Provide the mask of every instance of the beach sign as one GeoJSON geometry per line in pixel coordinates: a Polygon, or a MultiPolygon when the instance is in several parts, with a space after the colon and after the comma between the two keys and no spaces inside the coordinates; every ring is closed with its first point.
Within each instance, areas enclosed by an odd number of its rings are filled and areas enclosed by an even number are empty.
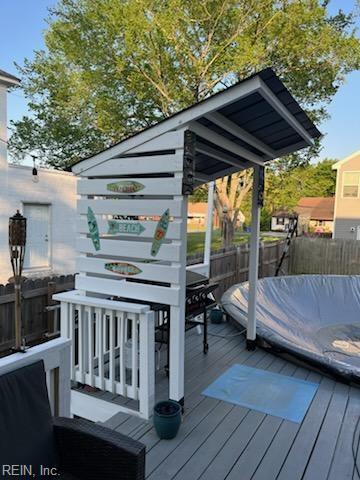
{"type": "Polygon", "coordinates": [[[153,257],[157,255],[162,244],[164,239],[165,239],[169,223],[170,217],[170,213],[168,208],[163,214],[158,222],[155,232],[153,241],[151,249],[151,256],[154,256],[153,257]]]}
{"type": "Polygon", "coordinates": [[[105,269],[112,272],[120,275],[129,276],[136,275],[142,272],[143,271],[136,266],[129,263],[123,262],[113,262],[111,263],[106,263],[105,265],[105,269]]]}
{"type": "Polygon", "coordinates": [[[90,206],[89,208],[88,206],[87,215],[87,219],[88,227],[91,239],[93,243],[94,247],[96,251],[100,250],[100,246],[99,231],[97,221],[93,211],[90,206]]]}
{"type": "Polygon", "coordinates": [[[145,228],[141,223],[137,222],[130,222],[132,221],[126,222],[122,222],[114,220],[108,220],[108,234],[114,235],[119,234],[125,234],[140,235],[144,230],[145,232],[145,228]]]}
{"type": "Polygon", "coordinates": [[[112,183],[107,184],[107,190],[116,193],[135,193],[140,191],[144,189],[145,187],[144,185],[139,182],[135,181],[125,180],[124,181],[120,181],[112,183]]]}

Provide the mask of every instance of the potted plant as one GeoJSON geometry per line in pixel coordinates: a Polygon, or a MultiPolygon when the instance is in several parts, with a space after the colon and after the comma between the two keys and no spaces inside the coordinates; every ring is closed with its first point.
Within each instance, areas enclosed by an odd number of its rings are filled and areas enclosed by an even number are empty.
{"type": "Polygon", "coordinates": [[[177,402],[170,400],[165,400],[157,403],[154,408],[154,413],[153,420],[155,429],[160,439],[171,439],[176,436],[180,426],[181,422],[181,405],[177,402]]]}
{"type": "Polygon", "coordinates": [[[223,319],[223,312],[218,306],[210,311],[210,317],[211,323],[215,324],[219,324],[222,323],[223,319]]]}

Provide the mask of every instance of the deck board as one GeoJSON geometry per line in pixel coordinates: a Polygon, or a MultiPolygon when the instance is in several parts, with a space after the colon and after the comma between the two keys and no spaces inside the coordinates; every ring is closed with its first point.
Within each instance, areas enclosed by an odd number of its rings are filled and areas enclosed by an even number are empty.
{"type": "MultiPolygon", "coordinates": [[[[141,441],[147,447],[146,474],[149,480],[345,480],[356,480],[352,450],[352,441],[355,425],[360,413],[360,388],[350,387],[335,380],[267,352],[259,348],[252,352],[246,351],[244,337],[235,335],[236,331],[230,324],[210,325],[210,331],[225,338],[209,335],[210,350],[206,356],[202,352],[202,337],[193,330],[187,333],[185,368],[185,415],[177,437],[171,441],[159,440],[151,422],[121,413],[108,420],[107,426],[141,441]],[[239,363],[319,383],[319,388],[302,423],[296,423],[202,395],[202,391],[234,363],[239,363]]],[[[165,399],[168,393],[168,380],[162,368],[156,375],[156,400],[165,399]]],[[[132,403],[111,395],[112,401],[132,403]]]]}
{"type": "Polygon", "coordinates": [[[328,480],[336,480],[340,478],[343,480],[349,480],[358,478],[354,472],[354,465],[352,449],[353,434],[356,423],[360,413],[360,389],[356,388],[351,388],[346,409],[336,447],[329,473],[328,480]]]}
{"type": "Polygon", "coordinates": [[[347,403],[349,387],[338,382],[335,386],[333,395],[321,429],[318,435],[317,440],[308,463],[303,480],[323,480],[327,478],[340,430],[347,403]]]}
{"type": "Polygon", "coordinates": [[[302,423],[291,448],[277,478],[280,480],[287,480],[291,478],[294,480],[300,480],[304,473],[310,456],[314,447],[320,429],[331,400],[335,383],[332,379],[323,378],[319,386],[317,394],[314,399],[305,418],[302,423]]]}
{"type": "MultiPolygon", "coordinates": [[[[284,461],[300,427],[300,424],[285,420],[283,420],[278,431],[277,431],[276,435],[272,440],[266,452],[258,465],[256,470],[252,476],[252,480],[265,480],[274,478],[275,479],[284,461]]],[[[298,367],[293,376],[300,379],[305,379],[309,378],[310,372],[302,367],[298,367]]]]}

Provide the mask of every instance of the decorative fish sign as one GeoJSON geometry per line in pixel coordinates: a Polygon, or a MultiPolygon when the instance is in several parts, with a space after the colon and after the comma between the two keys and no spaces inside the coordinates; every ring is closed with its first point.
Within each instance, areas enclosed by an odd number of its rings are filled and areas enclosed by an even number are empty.
{"type": "Polygon", "coordinates": [[[123,262],[113,262],[111,263],[106,263],[105,265],[105,269],[112,272],[120,275],[129,276],[136,275],[142,272],[143,271],[136,266],[129,263],[123,262]]]}
{"type": "Polygon", "coordinates": [[[93,211],[90,206],[89,208],[88,206],[87,215],[87,219],[89,232],[95,249],[96,251],[100,250],[99,228],[98,227],[97,221],[93,211]]]}
{"type": "Polygon", "coordinates": [[[151,249],[151,256],[154,256],[153,257],[157,255],[162,244],[164,239],[165,239],[169,223],[170,215],[169,209],[167,209],[163,214],[158,222],[155,232],[153,241],[151,249]]]}
{"type": "Polygon", "coordinates": [[[125,180],[123,181],[116,182],[108,184],[107,185],[107,190],[108,190],[115,193],[135,193],[144,189],[145,187],[144,185],[139,182],[135,181],[125,180]]]}
{"type": "Polygon", "coordinates": [[[127,234],[140,235],[144,230],[145,232],[145,227],[141,223],[132,221],[127,222],[114,220],[108,220],[108,234],[114,235],[119,234],[127,234]]]}

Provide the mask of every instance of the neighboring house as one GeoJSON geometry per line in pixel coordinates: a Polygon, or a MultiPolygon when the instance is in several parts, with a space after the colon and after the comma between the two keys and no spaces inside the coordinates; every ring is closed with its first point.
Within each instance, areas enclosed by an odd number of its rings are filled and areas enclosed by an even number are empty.
{"type": "MultiPolygon", "coordinates": [[[[194,231],[199,230],[204,230],[206,223],[208,207],[207,202],[194,202],[196,203],[189,202],[188,207],[188,215],[187,224],[190,230],[194,231]]],[[[219,218],[216,209],[214,209],[213,220],[213,228],[216,229],[220,226],[219,222],[219,218]]]]}
{"type": "MultiPolygon", "coordinates": [[[[205,229],[206,225],[208,206],[207,202],[189,202],[188,207],[188,213],[187,224],[189,231],[201,231],[205,229]]],[[[214,207],[213,214],[213,229],[220,229],[220,220],[216,209],[214,207]]],[[[237,223],[237,227],[241,227],[245,221],[245,217],[242,212],[239,212],[238,217],[237,223]]]]}
{"type": "Polygon", "coordinates": [[[360,151],[358,151],[338,162],[333,165],[333,169],[337,171],[334,220],[334,229],[333,238],[353,239],[360,240],[360,151]]]}
{"type": "Polygon", "coordinates": [[[6,283],[12,272],[9,259],[8,236],[8,220],[18,209],[27,217],[27,244],[23,275],[27,277],[75,272],[75,245],[76,183],[76,177],[70,173],[47,169],[38,169],[38,182],[34,182],[32,167],[9,164],[7,158],[7,90],[19,84],[19,79],[5,72],[0,69],[0,283],[6,283]]]}
{"type": "Polygon", "coordinates": [[[299,201],[294,210],[298,215],[298,229],[300,233],[314,232],[317,233],[333,233],[333,228],[334,208],[335,198],[333,197],[302,197],[299,201]]]}
{"type": "Polygon", "coordinates": [[[302,197],[297,204],[293,211],[282,209],[273,213],[271,221],[271,231],[288,231],[290,223],[294,218],[298,217],[298,234],[311,232],[324,233],[333,233],[333,225],[334,207],[335,197],[302,197]]]}
{"type": "Polygon", "coordinates": [[[289,229],[290,223],[297,215],[285,209],[281,209],[273,213],[271,219],[271,231],[282,232],[288,231],[289,229]]]}

